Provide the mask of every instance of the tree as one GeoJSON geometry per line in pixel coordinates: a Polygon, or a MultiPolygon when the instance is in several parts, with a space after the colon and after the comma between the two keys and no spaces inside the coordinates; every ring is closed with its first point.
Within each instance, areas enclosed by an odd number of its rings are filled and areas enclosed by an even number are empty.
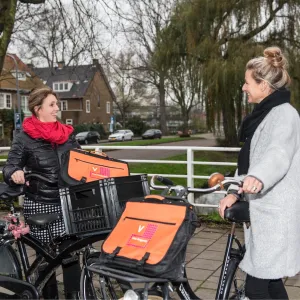
{"type": "Polygon", "coordinates": [[[71,3],[63,3],[59,0],[50,0],[41,6],[28,6],[27,15],[23,14],[21,9],[18,10],[15,26],[15,31],[12,37],[12,44],[19,49],[20,54],[23,58],[36,64],[48,65],[48,67],[54,67],[56,63],[62,61],[67,65],[76,65],[87,61],[98,56],[101,45],[96,44],[101,36],[98,32],[103,32],[103,23],[98,16],[98,9],[96,7],[97,0],[92,0],[93,6],[88,2],[84,2],[75,0],[71,3]]]}
{"type": "Polygon", "coordinates": [[[166,70],[163,64],[158,64],[154,57],[155,50],[158,46],[162,37],[163,29],[168,25],[173,8],[176,1],[154,0],[150,1],[146,0],[126,0],[122,1],[122,6],[120,5],[120,1],[114,0],[114,8],[112,8],[120,19],[121,25],[121,30],[125,35],[132,50],[132,52],[136,53],[139,59],[139,65],[134,67],[145,73],[145,77],[140,80],[144,83],[153,85],[157,90],[159,95],[160,109],[160,124],[163,134],[167,134],[166,117],[166,70]]]}
{"type": "Polygon", "coordinates": [[[171,61],[164,62],[168,65],[167,79],[170,87],[168,93],[171,100],[177,104],[180,108],[183,122],[183,127],[180,129],[185,133],[188,129],[188,125],[190,118],[190,114],[192,109],[200,104],[201,100],[201,65],[199,62],[198,58],[192,55],[184,55],[178,56],[177,54],[172,57],[171,61]]]}
{"type": "MultiPolygon", "coordinates": [[[[16,13],[17,6],[18,0],[2,0],[0,3],[0,74],[3,67],[4,60],[8,46],[10,42],[11,36],[12,35],[15,21],[16,13]]],[[[45,0],[19,0],[19,2],[26,4],[40,4],[45,2],[45,0]]]]}
{"type": "Polygon", "coordinates": [[[300,5],[300,0],[254,0],[250,1],[234,0],[213,1],[199,0],[183,0],[176,8],[166,31],[168,35],[169,40],[174,41],[165,53],[165,61],[176,54],[179,56],[192,54],[198,57],[201,62],[201,70],[200,77],[202,88],[200,95],[205,106],[209,128],[214,128],[216,123],[220,125],[222,122],[225,136],[228,145],[237,145],[237,127],[241,121],[241,117],[247,108],[243,101],[241,89],[244,78],[244,70],[246,62],[253,57],[260,55],[265,47],[275,44],[285,49],[291,62],[291,72],[296,84],[292,94],[299,96],[299,68],[295,68],[299,63],[299,23],[295,17],[299,15],[300,5]]]}
{"type": "Polygon", "coordinates": [[[10,43],[17,47],[24,60],[34,60],[40,64],[50,66],[59,61],[65,61],[66,65],[76,65],[101,56],[104,48],[110,40],[106,37],[111,33],[112,27],[106,24],[109,20],[107,20],[105,10],[98,11],[106,5],[106,1],[100,0],[91,0],[87,1],[77,0],[73,0],[69,2],[58,0],[0,0],[0,71],[2,70],[4,58],[7,50],[10,43]],[[42,4],[40,5],[29,5],[31,4],[42,4]]]}
{"type": "Polygon", "coordinates": [[[106,53],[106,62],[108,62],[106,66],[106,73],[109,79],[110,79],[110,83],[114,91],[115,96],[114,102],[120,114],[120,122],[124,128],[125,127],[126,119],[129,113],[135,108],[139,106],[141,102],[145,99],[149,99],[153,98],[153,94],[151,90],[149,90],[146,84],[140,80],[142,75],[138,69],[134,67],[136,64],[136,58],[134,53],[130,52],[121,52],[114,57],[111,53],[106,53]]]}

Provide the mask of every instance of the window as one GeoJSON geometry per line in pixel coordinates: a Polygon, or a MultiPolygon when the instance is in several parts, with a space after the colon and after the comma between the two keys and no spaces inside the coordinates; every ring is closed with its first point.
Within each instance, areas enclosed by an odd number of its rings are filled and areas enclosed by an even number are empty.
{"type": "MultiPolygon", "coordinates": [[[[20,80],[25,81],[26,79],[26,73],[24,72],[18,71],[18,80],[20,80]]],[[[12,71],[12,74],[16,79],[17,75],[16,76],[17,72],[16,71],[12,71]]]]}
{"type": "Polygon", "coordinates": [[[24,112],[29,112],[28,105],[28,96],[21,96],[21,107],[24,112]]]}
{"type": "Polygon", "coordinates": [[[66,124],[69,125],[73,125],[73,119],[66,119],[66,124]]]}
{"type": "Polygon", "coordinates": [[[0,93],[0,109],[5,109],[9,108],[8,109],[12,107],[12,101],[11,94],[0,93]]]}
{"type": "Polygon", "coordinates": [[[7,108],[11,108],[12,106],[11,96],[12,95],[8,94],[6,96],[6,106],[7,108]]]}
{"type": "Polygon", "coordinates": [[[101,105],[100,100],[100,95],[97,95],[97,105],[99,109],[101,105]]]}
{"type": "Polygon", "coordinates": [[[72,83],[64,81],[60,82],[54,82],[53,85],[53,90],[56,91],[60,92],[69,91],[71,89],[72,85],[72,83]]]}
{"type": "Polygon", "coordinates": [[[106,102],[106,113],[109,114],[110,112],[110,102],[106,102]]]}
{"type": "Polygon", "coordinates": [[[62,100],[61,102],[60,100],[61,106],[60,110],[61,108],[61,111],[65,111],[69,109],[68,108],[67,101],[66,100],[62,100]]]}
{"type": "Polygon", "coordinates": [[[90,100],[86,100],[86,113],[90,113],[90,100]]]}

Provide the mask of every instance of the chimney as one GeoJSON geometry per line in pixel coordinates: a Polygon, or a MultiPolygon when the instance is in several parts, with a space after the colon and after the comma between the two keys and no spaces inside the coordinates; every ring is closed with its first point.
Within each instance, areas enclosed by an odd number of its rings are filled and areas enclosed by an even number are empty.
{"type": "Polygon", "coordinates": [[[58,66],[58,69],[63,69],[65,65],[65,62],[63,61],[59,61],[61,62],[57,62],[58,66]]]}
{"type": "Polygon", "coordinates": [[[34,68],[34,64],[32,63],[28,63],[27,65],[29,69],[33,69],[34,68]]]}
{"type": "Polygon", "coordinates": [[[99,64],[98,59],[94,58],[93,61],[93,65],[96,66],[97,66],[98,62],[99,64]]]}

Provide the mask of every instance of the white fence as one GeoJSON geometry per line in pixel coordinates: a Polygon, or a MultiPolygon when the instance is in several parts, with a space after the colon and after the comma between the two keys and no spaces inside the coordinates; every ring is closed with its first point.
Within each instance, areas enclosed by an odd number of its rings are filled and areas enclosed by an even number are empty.
{"type": "MultiPolygon", "coordinates": [[[[217,162],[195,161],[194,156],[195,151],[207,151],[238,152],[241,148],[217,147],[196,147],[186,146],[188,147],[180,146],[117,146],[110,145],[106,146],[102,145],[97,147],[93,146],[84,146],[81,148],[88,150],[104,151],[108,149],[120,150],[124,149],[129,150],[129,149],[136,150],[151,150],[155,151],[168,150],[170,151],[170,158],[172,155],[171,151],[184,151],[187,155],[187,160],[178,161],[166,160],[128,159],[123,160],[129,163],[169,164],[181,164],[186,165],[187,169],[187,174],[160,174],[160,175],[171,178],[187,178],[187,186],[194,187],[194,179],[208,179],[210,176],[200,175],[194,175],[194,166],[197,165],[232,166],[236,166],[238,164],[231,162],[217,162]]],[[[204,207],[215,207],[215,205],[197,204],[193,205],[204,207]]],[[[0,151],[8,151],[11,147],[0,147],[0,151]]],[[[189,201],[194,204],[194,199],[193,195],[189,195],[189,201]]],[[[148,174],[149,178],[150,177],[156,174],[148,174]]],[[[0,159],[0,161],[7,161],[4,159],[0,159]]]]}

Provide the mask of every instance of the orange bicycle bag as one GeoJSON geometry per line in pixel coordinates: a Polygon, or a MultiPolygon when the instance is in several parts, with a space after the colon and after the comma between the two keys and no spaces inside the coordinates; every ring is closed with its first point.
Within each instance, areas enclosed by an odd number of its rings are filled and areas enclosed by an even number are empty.
{"type": "Polygon", "coordinates": [[[60,181],[62,181],[61,186],[70,186],[82,183],[87,183],[89,182],[106,178],[114,177],[129,176],[129,168],[127,162],[115,159],[109,157],[103,153],[99,154],[79,149],[73,149],[62,154],[61,163],[60,181]]]}
{"type": "Polygon", "coordinates": [[[126,207],[117,224],[107,239],[103,242],[100,258],[101,263],[105,264],[106,266],[152,277],[160,277],[172,279],[180,278],[183,276],[185,255],[188,242],[198,224],[197,217],[190,204],[179,200],[174,201],[174,198],[167,198],[160,196],[150,195],[143,198],[129,200],[126,204],[126,207]]]}

